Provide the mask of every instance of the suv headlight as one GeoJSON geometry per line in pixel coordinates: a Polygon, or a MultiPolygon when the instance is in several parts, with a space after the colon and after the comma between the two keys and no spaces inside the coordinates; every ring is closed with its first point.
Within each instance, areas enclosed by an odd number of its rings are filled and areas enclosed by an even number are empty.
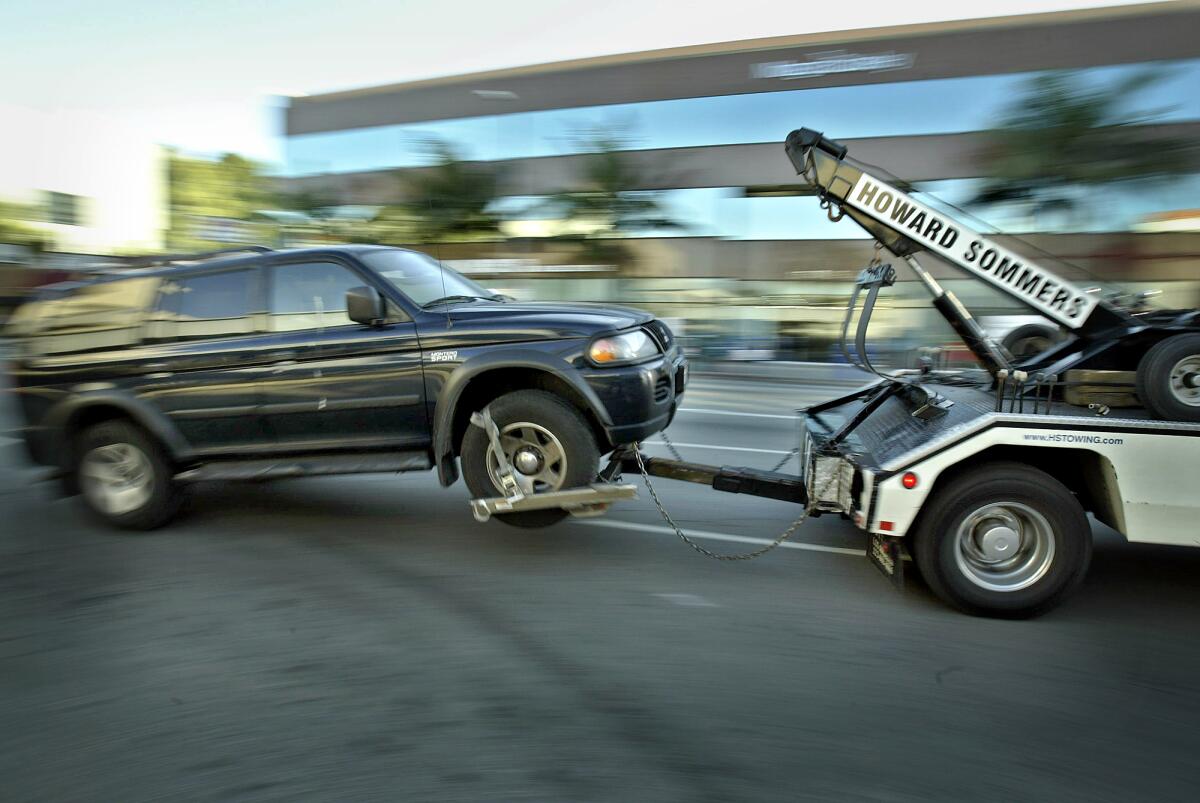
{"type": "Polygon", "coordinates": [[[658,346],[648,334],[641,330],[635,330],[621,334],[602,337],[593,341],[588,349],[588,357],[594,364],[603,366],[627,363],[651,357],[660,353],[658,346]]]}

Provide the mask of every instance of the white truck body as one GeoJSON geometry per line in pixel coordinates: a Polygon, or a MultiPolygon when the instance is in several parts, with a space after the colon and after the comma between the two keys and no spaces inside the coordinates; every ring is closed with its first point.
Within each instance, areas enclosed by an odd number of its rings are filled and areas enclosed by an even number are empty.
{"type": "MultiPolygon", "coordinates": [[[[836,455],[818,455],[810,432],[805,432],[806,482],[810,495],[826,510],[846,513],[859,529],[885,536],[906,536],[928,497],[948,470],[1000,453],[1053,474],[1061,459],[1069,458],[1078,468],[1083,485],[1077,490],[1097,518],[1133,542],[1199,547],[1200,494],[1196,493],[1195,478],[1200,470],[1200,424],[1063,413],[1054,409],[1044,413],[994,411],[993,393],[969,388],[938,388],[946,391],[958,407],[970,408],[956,420],[897,421],[897,438],[871,431],[836,455]],[[914,487],[905,487],[903,477],[910,472],[917,478],[914,487]],[[861,491],[853,495],[854,472],[860,472],[861,491]]],[[[875,414],[888,419],[887,409],[875,414]]]]}

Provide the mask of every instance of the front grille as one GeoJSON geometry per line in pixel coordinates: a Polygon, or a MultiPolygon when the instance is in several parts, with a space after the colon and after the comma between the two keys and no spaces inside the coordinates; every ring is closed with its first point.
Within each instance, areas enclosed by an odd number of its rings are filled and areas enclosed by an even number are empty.
{"type": "Polygon", "coordinates": [[[671,378],[668,376],[662,376],[656,380],[654,388],[654,399],[656,403],[661,403],[666,401],[670,397],[671,383],[671,378]]]}
{"type": "Polygon", "coordinates": [[[656,341],[657,341],[664,352],[669,350],[674,341],[673,335],[669,327],[657,318],[645,324],[645,327],[656,341]]]}

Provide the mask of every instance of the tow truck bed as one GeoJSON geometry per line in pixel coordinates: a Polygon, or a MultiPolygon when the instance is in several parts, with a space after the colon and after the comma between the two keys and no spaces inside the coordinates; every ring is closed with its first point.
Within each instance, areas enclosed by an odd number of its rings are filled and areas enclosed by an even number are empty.
{"type": "Polygon", "coordinates": [[[923,383],[949,401],[943,415],[927,419],[915,418],[913,404],[896,394],[881,402],[838,440],[836,433],[864,409],[866,395],[892,380],[883,380],[868,388],[802,411],[802,464],[806,489],[820,510],[844,513],[860,528],[879,535],[904,536],[923,503],[944,473],[986,459],[1017,459],[1063,478],[1088,511],[1132,541],[1196,545],[1190,524],[1200,512],[1200,502],[1191,491],[1191,478],[1200,467],[1199,424],[1153,420],[1139,408],[1102,416],[1083,408],[1043,401],[1035,414],[1028,399],[1023,410],[1010,411],[1008,399],[999,411],[995,392],[969,387],[923,383]],[[903,481],[911,473],[910,488],[903,481]]]}

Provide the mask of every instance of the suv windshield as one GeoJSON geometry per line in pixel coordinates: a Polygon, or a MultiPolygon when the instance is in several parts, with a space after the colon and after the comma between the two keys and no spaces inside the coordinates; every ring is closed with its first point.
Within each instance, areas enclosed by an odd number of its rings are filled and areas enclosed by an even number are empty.
{"type": "Polygon", "coordinates": [[[443,298],[452,297],[456,300],[475,298],[492,298],[494,294],[453,270],[442,265],[437,261],[422,253],[397,249],[372,251],[360,256],[368,265],[416,304],[422,306],[443,298]]]}

